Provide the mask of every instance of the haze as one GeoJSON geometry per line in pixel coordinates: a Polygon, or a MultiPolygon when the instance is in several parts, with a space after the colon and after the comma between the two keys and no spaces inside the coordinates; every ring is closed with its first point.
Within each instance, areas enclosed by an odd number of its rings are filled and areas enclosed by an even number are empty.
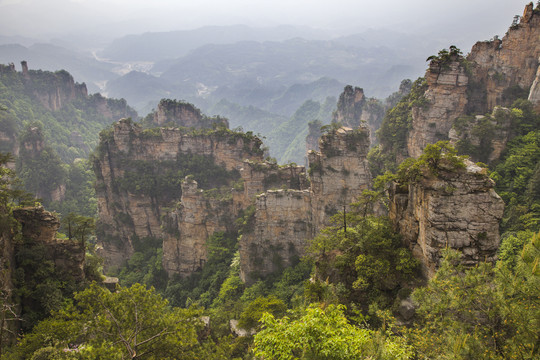
{"type": "Polygon", "coordinates": [[[208,0],[187,1],[159,0],[0,0],[0,36],[22,36],[46,41],[52,38],[64,38],[76,36],[94,36],[105,41],[125,34],[190,29],[208,25],[221,25],[244,24],[254,26],[271,26],[285,24],[304,26],[326,30],[337,36],[364,30],[369,28],[394,30],[399,32],[418,33],[463,41],[459,45],[468,46],[477,40],[490,38],[494,35],[503,35],[509,25],[509,14],[521,14],[526,2],[519,0],[457,0],[449,1],[415,0],[408,1],[398,0],[381,1],[349,0],[322,1],[318,0],[233,0],[226,1],[208,0]]]}

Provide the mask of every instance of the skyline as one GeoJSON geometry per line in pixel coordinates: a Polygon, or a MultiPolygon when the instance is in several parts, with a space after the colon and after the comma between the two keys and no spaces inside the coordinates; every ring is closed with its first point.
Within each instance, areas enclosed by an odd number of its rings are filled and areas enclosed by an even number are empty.
{"type": "Polygon", "coordinates": [[[323,29],[336,35],[345,35],[372,29],[386,29],[399,32],[449,38],[464,39],[469,42],[488,39],[496,35],[502,36],[509,26],[514,15],[521,15],[524,7],[529,2],[514,0],[477,0],[473,2],[464,0],[436,3],[428,0],[372,2],[348,0],[322,1],[296,0],[292,2],[263,0],[256,1],[240,0],[230,0],[225,3],[212,0],[200,0],[196,2],[164,0],[155,0],[150,4],[143,0],[45,0],[0,0],[0,35],[31,37],[45,42],[53,38],[85,36],[111,40],[116,37],[147,32],[160,32],[192,29],[213,25],[219,26],[241,24],[260,27],[284,25],[307,26],[316,29],[323,29]]]}

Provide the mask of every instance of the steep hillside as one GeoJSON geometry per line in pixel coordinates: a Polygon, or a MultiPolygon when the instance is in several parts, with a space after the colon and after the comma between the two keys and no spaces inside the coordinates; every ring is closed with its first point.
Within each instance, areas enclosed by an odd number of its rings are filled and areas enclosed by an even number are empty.
{"type": "Polygon", "coordinates": [[[136,113],[127,104],[124,100],[107,99],[99,94],[89,95],[85,84],[76,83],[71,75],[65,71],[52,72],[37,70],[29,70],[27,63],[23,62],[21,72],[15,70],[15,65],[0,65],[0,85],[1,97],[0,104],[7,110],[0,112],[0,136],[12,141],[10,152],[17,153],[15,144],[18,132],[27,124],[38,122],[42,124],[45,137],[64,162],[70,162],[79,157],[86,158],[90,152],[97,144],[99,131],[121,117],[137,117],[136,113]]]}

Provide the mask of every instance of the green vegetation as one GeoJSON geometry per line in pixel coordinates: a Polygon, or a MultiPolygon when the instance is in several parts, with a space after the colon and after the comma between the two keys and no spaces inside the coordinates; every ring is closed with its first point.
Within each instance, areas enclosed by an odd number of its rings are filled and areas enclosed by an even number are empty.
{"type": "Polygon", "coordinates": [[[332,360],[363,359],[375,358],[380,359],[396,359],[404,360],[413,358],[413,351],[402,339],[392,336],[388,336],[382,331],[375,332],[352,325],[344,314],[344,307],[332,305],[323,308],[314,304],[303,311],[301,317],[293,320],[286,316],[277,321],[273,315],[266,313],[261,320],[264,329],[255,336],[254,345],[256,355],[266,359],[309,359],[332,360]]]}
{"type": "MultiPolygon", "coordinates": [[[[98,94],[87,96],[81,95],[71,99],[71,76],[65,71],[52,72],[31,70],[29,79],[24,78],[22,73],[9,71],[0,71],[0,105],[7,110],[0,112],[0,131],[4,132],[14,140],[22,129],[29,123],[41,123],[43,136],[63,163],[70,163],[77,158],[86,158],[90,152],[98,143],[98,133],[103,128],[119,118],[129,116],[136,116],[135,112],[129,108],[124,100],[107,99],[98,94]],[[57,88],[59,94],[66,94],[59,108],[50,109],[42,104],[41,99],[48,99],[50,94],[57,94],[57,88]],[[101,112],[104,107],[107,111],[101,112]]],[[[13,151],[11,144],[2,144],[2,151],[13,151]]]]}
{"type": "Polygon", "coordinates": [[[61,309],[53,313],[51,317],[42,322],[17,345],[6,359],[122,359],[126,358],[157,359],[197,359],[204,354],[212,358],[211,350],[198,342],[197,337],[203,327],[199,310],[171,308],[168,303],[152,290],[147,290],[141,285],[135,285],[129,288],[119,288],[117,292],[111,292],[94,284],[85,290],[75,295],[73,304],[67,304],[61,309]]]}
{"type": "Polygon", "coordinates": [[[181,184],[186,176],[192,175],[194,180],[197,181],[199,187],[203,189],[209,189],[230,183],[230,182],[238,180],[240,174],[236,171],[228,171],[221,166],[217,165],[212,157],[208,156],[188,153],[188,154],[179,155],[175,161],[151,161],[123,159],[122,168],[125,169],[124,176],[116,179],[117,185],[119,190],[126,191],[133,194],[144,194],[160,200],[167,199],[179,199],[181,194],[181,184]]]}
{"type": "Polygon", "coordinates": [[[425,60],[444,68],[442,69],[448,68],[449,63],[456,61],[465,61],[462,55],[462,51],[454,45],[450,45],[449,49],[443,49],[439,51],[437,55],[430,56],[425,60]]]}
{"type": "Polygon", "coordinates": [[[332,218],[335,225],[324,229],[313,241],[309,251],[316,264],[314,281],[308,285],[309,299],[313,301],[345,304],[351,310],[355,309],[361,311],[365,320],[374,315],[377,309],[390,309],[399,292],[407,288],[417,275],[418,263],[401,244],[400,237],[394,232],[389,219],[382,217],[366,216],[365,206],[370,206],[370,201],[353,204],[350,211],[345,214],[339,213],[332,218]]]}
{"type": "MultiPolygon", "coordinates": [[[[459,253],[449,251],[436,275],[427,286],[414,291],[413,298],[418,305],[416,322],[414,327],[408,330],[408,335],[421,358],[441,358],[464,359],[476,358],[497,359],[536,359],[540,354],[538,343],[540,308],[538,302],[540,294],[540,275],[537,264],[540,260],[540,236],[529,233],[524,244],[513,244],[515,254],[510,255],[507,250],[495,266],[485,262],[471,268],[465,268],[459,261],[459,253]]],[[[501,250],[509,248],[503,243],[501,250]]]]}
{"type": "Polygon", "coordinates": [[[369,154],[371,170],[374,176],[380,175],[387,170],[395,171],[397,166],[396,161],[398,154],[402,154],[406,149],[406,143],[409,130],[412,125],[412,116],[411,111],[413,107],[421,107],[428,106],[428,101],[424,98],[424,94],[427,88],[427,81],[423,78],[418,78],[412,85],[410,92],[401,98],[397,105],[387,112],[377,133],[380,145],[372,149],[369,154]]]}
{"type": "Polygon", "coordinates": [[[511,141],[507,148],[505,157],[502,162],[495,166],[492,176],[496,182],[496,190],[504,200],[506,205],[505,213],[502,224],[502,229],[510,231],[529,229],[535,231],[540,231],[540,195],[539,191],[540,177],[540,130],[532,131],[525,135],[517,137],[511,141]]]}

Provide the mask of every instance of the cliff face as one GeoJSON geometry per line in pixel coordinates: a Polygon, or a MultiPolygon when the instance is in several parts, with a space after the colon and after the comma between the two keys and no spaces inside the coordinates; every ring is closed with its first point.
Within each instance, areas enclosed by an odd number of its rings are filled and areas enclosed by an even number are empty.
{"type": "Polygon", "coordinates": [[[254,217],[251,221],[249,227],[245,229],[239,244],[241,277],[243,281],[250,283],[257,279],[275,271],[279,270],[297,263],[304,252],[308,240],[314,237],[315,229],[312,214],[311,193],[307,190],[270,190],[258,196],[255,201],[255,210],[254,217]]]}
{"type": "Polygon", "coordinates": [[[446,139],[455,119],[465,113],[465,110],[468,102],[467,93],[467,87],[469,80],[462,63],[456,57],[448,63],[442,64],[432,61],[426,75],[428,87],[424,95],[428,105],[421,107],[414,107],[412,110],[412,127],[408,135],[407,144],[409,156],[414,157],[420,156],[425,146],[438,141],[446,139]]]}
{"type": "MultiPolygon", "coordinates": [[[[209,173],[208,187],[226,185],[243,166],[244,160],[262,161],[261,141],[254,137],[247,137],[223,129],[207,133],[184,132],[177,128],[160,128],[144,131],[137,125],[126,119],[119,121],[111,132],[103,135],[94,167],[97,177],[97,191],[99,219],[98,230],[98,239],[102,244],[107,266],[118,266],[134,252],[133,242],[135,239],[154,238],[168,239],[167,249],[176,247],[170,244],[171,237],[164,233],[161,227],[161,216],[166,214],[165,208],[174,207],[183,195],[180,182],[188,173],[181,176],[180,171],[187,171],[184,167],[191,166],[193,171],[204,172],[206,168],[211,168],[227,178],[221,183],[218,175],[214,180],[209,173]]],[[[199,212],[207,211],[201,199],[199,208],[197,207],[196,192],[190,191],[184,201],[191,206],[196,206],[199,212]]],[[[204,247],[206,238],[202,235],[197,241],[204,247]]],[[[173,269],[176,265],[167,265],[167,269],[173,269]]]]}
{"type": "MultiPolygon", "coordinates": [[[[337,109],[333,115],[333,122],[340,123],[344,126],[356,129],[356,128],[366,126],[370,129],[371,143],[375,143],[375,132],[379,127],[384,115],[384,110],[381,104],[376,99],[367,99],[364,94],[363,89],[358,87],[354,87],[347,85],[338,100],[337,109]]],[[[318,150],[315,147],[310,149],[318,150]]]]}
{"type": "Polygon", "coordinates": [[[71,75],[65,71],[58,71],[54,73],[39,71],[29,70],[24,71],[25,67],[23,64],[23,75],[26,80],[26,83],[33,87],[32,91],[34,95],[45,108],[52,111],[60,110],[65,104],[79,98],[85,98],[89,95],[85,84],[80,84],[76,83],[71,75]]]}
{"type": "Polygon", "coordinates": [[[323,136],[320,142],[321,152],[310,152],[311,185],[304,167],[295,165],[280,166],[262,161],[261,141],[250,135],[234,133],[222,127],[214,130],[182,130],[178,128],[160,128],[145,130],[128,120],[120,120],[109,133],[103,133],[94,167],[96,174],[99,218],[98,237],[107,266],[118,266],[135,252],[137,246],[147,238],[163,239],[163,266],[168,273],[186,276],[200,269],[207,259],[207,239],[217,232],[236,233],[238,229],[235,220],[251,205],[255,206],[254,214],[239,241],[242,278],[248,282],[295,262],[303,253],[308,240],[322,227],[326,225],[329,217],[354,200],[371,182],[366,158],[369,147],[369,130],[363,127],[356,130],[343,128],[323,136]],[[212,169],[222,175],[211,177],[196,177],[201,168],[212,169]],[[182,172],[181,180],[174,177],[182,172]],[[225,178],[220,184],[218,176],[225,178]]]}
{"type": "MultiPolygon", "coordinates": [[[[304,253],[305,247],[321,228],[328,225],[328,219],[357,198],[362,192],[370,186],[371,178],[366,157],[369,149],[369,130],[364,127],[355,130],[348,128],[341,128],[322,136],[319,142],[320,152],[311,151],[308,155],[310,168],[310,185],[308,189],[303,186],[292,190],[270,190],[258,196],[255,201],[255,212],[249,224],[248,231],[245,231],[239,241],[241,277],[245,282],[250,283],[281,268],[295,263],[304,253]]],[[[291,170],[291,175],[295,173],[291,170]]]]}
{"type": "Polygon", "coordinates": [[[201,269],[207,258],[206,240],[216,232],[235,232],[235,220],[239,213],[233,206],[233,198],[223,194],[217,194],[213,195],[198,188],[197,182],[192,179],[186,178],[182,184],[182,194],[181,199],[176,209],[166,215],[163,238],[163,268],[170,274],[178,274],[185,276],[201,269]]]}
{"type": "Polygon", "coordinates": [[[512,91],[523,90],[528,94],[539,70],[540,44],[538,40],[540,36],[540,11],[534,9],[533,3],[529,3],[525,8],[523,15],[518,23],[512,25],[502,40],[496,39],[489,41],[476,43],[466,59],[472,63],[476,89],[472,89],[474,96],[480,92],[486,95],[480,100],[475,96],[475,102],[471,104],[470,110],[480,114],[489,111],[498,105],[507,106],[513,101],[512,91]]]}
{"type": "Polygon", "coordinates": [[[404,190],[396,183],[390,191],[390,208],[389,215],[404,241],[411,249],[415,257],[421,261],[425,275],[429,277],[433,276],[441,259],[441,252],[445,247],[461,250],[463,263],[470,265],[483,261],[495,261],[499,242],[499,223],[503,216],[504,203],[494,190],[494,183],[487,175],[486,171],[466,160],[466,169],[441,169],[438,176],[429,175],[424,177],[416,184],[410,185],[404,190]]]}
{"type": "Polygon", "coordinates": [[[334,132],[322,136],[319,143],[320,152],[309,152],[308,157],[309,162],[313,210],[316,232],[328,224],[327,219],[355,200],[362,192],[371,186],[371,175],[368,164],[367,157],[370,143],[369,136],[369,131],[365,126],[355,130],[348,128],[341,128],[334,132]]]}
{"type": "Polygon", "coordinates": [[[527,97],[532,101],[536,108],[540,108],[540,95],[538,82],[540,49],[540,9],[534,9],[532,2],[526,8],[520,22],[512,25],[504,37],[476,43],[466,59],[456,53],[432,60],[426,74],[428,88],[424,95],[426,102],[421,106],[415,106],[412,110],[412,127],[408,134],[407,147],[409,156],[419,157],[425,145],[449,138],[449,133],[454,123],[460,116],[490,113],[496,106],[509,106],[518,97],[527,97]]]}
{"type": "Polygon", "coordinates": [[[361,124],[361,120],[363,112],[363,108],[366,102],[366,99],[362,88],[349,86],[344,87],[344,92],[340,95],[337,106],[337,110],[334,114],[333,118],[333,122],[340,122],[345,126],[353,128],[358,128],[361,124]]]}
{"type": "Polygon", "coordinates": [[[17,208],[13,210],[13,217],[6,212],[2,214],[2,226],[0,230],[0,300],[5,311],[9,305],[12,313],[5,313],[7,319],[11,319],[2,324],[7,331],[3,333],[2,344],[14,342],[22,324],[20,318],[22,310],[24,319],[25,307],[31,307],[26,296],[35,289],[27,289],[16,296],[13,295],[18,286],[23,286],[29,278],[42,276],[49,272],[62,275],[62,281],[73,282],[65,286],[81,283],[84,279],[85,246],[77,241],[56,239],[56,233],[60,225],[59,219],[41,207],[17,208]],[[40,261],[36,261],[32,256],[32,249],[38,249],[40,261]],[[17,276],[18,282],[13,283],[13,279],[17,276]]]}

